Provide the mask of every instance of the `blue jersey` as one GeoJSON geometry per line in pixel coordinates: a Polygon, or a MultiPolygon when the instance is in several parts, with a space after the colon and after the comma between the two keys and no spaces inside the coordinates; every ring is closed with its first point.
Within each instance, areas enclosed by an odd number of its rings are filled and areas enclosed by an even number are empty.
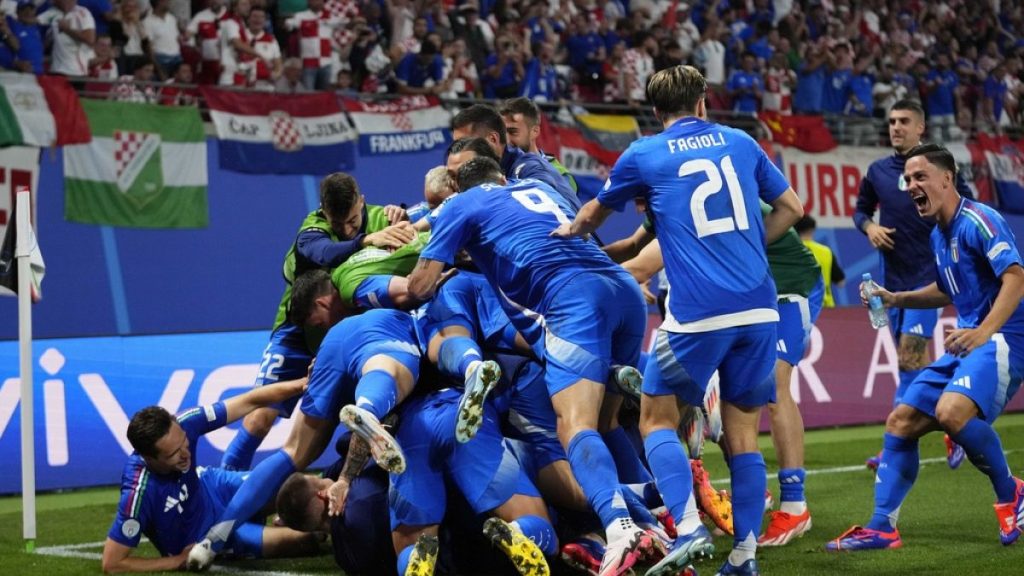
{"type": "Polygon", "coordinates": [[[543,182],[530,179],[506,185],[484,184],[452,197],[435,221],[430,241],[421,253],[421,258],[452,264],[458,251],[464,247],[491,284],[505,296],[503,304],[510,317],[523,314],[523,308],[544,314],[550,296],[575,276],[583,272],[614,272],[620,269],[592,242],[576,238],[568,240],[551,237],[551,232],[561,224],[570,222],[574,215],[564,198],[543,182]]]}
{"type": "Polygon", "coordinates": [[[504,174],[508,180],[536,179],[548,185],[562,197],[574,212],[579,210],[582,205],[568,179],[560,174],[556,168],[542,155],[525,152],[515,146],[507,146],[501,159],[500,164],[504,174]]]}
{"type": "MultiPolygon", "coordinates": [[[[854,221],[857,229],[862,231],[866,222],[870,221],[879,205],[881,209],[878,223],[882,226],[896,229],[892,234],[895,245],[895,250],[881,250],[883,286],[892,291],[904,291],[916,289],[935,281],[935,269],[932,263],[934,256],[930,248],[929,236],[935,226],[934,222],[921,218],[909,194],[899,189],[898,183],[903,173],[906,160],[903,155],[893,154],[872,163],[861,183],[855,208],[854,221]]],[[[960,195],[969,198],[974,197],[958,171],[955,182],[960,195]]]]}
{"type": "MultiPolygon", "coordinates": [[[[163,556],[177,555],[187,546],[199,541],[217,518],[220,507],[215,505],[213,492],[203,484],[194,465],[187,472],[162,475],[150,471],[140,455],[133,453],[124,467],[121,484],[121,496],[116,517],[108,534],[109,538],[125,546],[136,548],[143,533],[163,556]]],[[[186,435],[194,463],[199,437],[226,424],[226,409],[223,403],[217,403],[189,410],[176,417],[186,435]]]]}
{"type": "Polygon", "coordinates": [[[755,141],[744,132],[691,117],[679,120],[657,135],[635,141],[617,161],[597,201],[620,212],[628,201],[643,196],[656,224],[671,291],[664,328],[671,331],[693,332],[777,320],[775,285],[766,260],[766,240],[759,199],[771,204],[790,187],[787,181],[755,141]]]}
{"type": "MultiPolygon", "coordinates": [[[[1000,276],[1012,265],[1022,265],[1015,238],[1002,216],[991,207],[962,198],[957,212],[947,230],[936,226],[931,235],[931,245],[936,255],[936,268],[939,288],[949,296],[958,311],[958,328],[976,328],[989,313],[1001,287],[1000,276]]],[[[1024,308],[1018,306],[999,332],[1024,336],[1024,308]]]]}

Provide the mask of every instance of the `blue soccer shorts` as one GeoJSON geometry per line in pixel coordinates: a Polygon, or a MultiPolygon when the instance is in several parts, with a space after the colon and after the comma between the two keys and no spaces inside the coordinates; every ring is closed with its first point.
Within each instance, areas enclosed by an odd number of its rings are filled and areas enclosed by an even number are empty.
{"type": "Polygon", "coordinates": [[[963,357],[947,353],[923,370],[909,385],[902,398],[901,402],[933,417],[940,397],[945,393],[959,393],[971,399],[979,409],[981,417],[988,423],[993,423],[1019,388],[1024,370],[1024,337],[1011,337],[997,332],[991,340],[963,357]]]}
{"type": "Polygon", "coordinates": [[[403,419],[396,438],[406,457],[406,471],[400,475],[392,474],[389,502],[392,529],[402,526],[438,525],[444,518],[447,506],[446,481],[459,489],[475,513],[481,514],[498,507],[517,494],[539,498],[539,493],[520,465],[518,460],[500,433],[496,411],[490,403],[485,404],[483,424],[473,440],[465,444],[457,442],[454,435],[457,407],[461,394],[458,390],[448,389],[414,400],[403,409],[403,419]]]}
{"type": "MultiPolygon", "coordinates": [[[[205,533],[220,517],[235,494],[244,482],[249,473],[248,471],[231,471],[214,467],[207,468],[199,467],[197,473],[207,501],[211,505],[204,511],[203,520],[205,526],[200,534],[205,533]]],[[[262,558],[263,526],[254,522],[246,522],[233,531],[225,546],[226,553],[237,558],[262,558]]]]}
{"type": "Polygon", "coordinates": [[[654,350],[645,370],[642,392],[652,396],[673,394],[692,406],[701,406],[708,383],[715,370],[719,372],[722,399],[738,406],[751,407],[763,406],[775,400],[774,379],[770,378],[775,366],[777,336],[776,323],[763,323],[698,333],[675,333],[659,330],[656,337],[654,350]]]}
{"type": "Polygon", "coordinates": [[[583,379],[605,384],[612,364],[634,366],[638,362],[647,321],[647,308],[639,287],[633,278],[623,271],[607,273],[580,273],[550,297],[544,313],[545,331],[543,356],[545,360],[547,391],[552,396],[583,379]]]}
{"type": "Polygon", "coordinates": [[[513,375],[515,379],[507,392],[508,400],[508,411],[502,423],[502,431],[506,437],[519,440],[526,444],[531,454],[532,464],[538,470],[567,457],[557,435],[557,418],[546,388],[544,369],[538,362],[528,361],[513,375]]]}

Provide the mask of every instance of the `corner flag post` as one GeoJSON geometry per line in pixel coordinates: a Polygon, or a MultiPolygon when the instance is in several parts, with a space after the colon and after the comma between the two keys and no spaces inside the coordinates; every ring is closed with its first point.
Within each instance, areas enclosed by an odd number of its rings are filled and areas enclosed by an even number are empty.
{"type": "Polygon", "coordinates": [[[33,247],[31,220],[30,191],[21,186],[17,192],[16,213],[16,255],[18,270],[19,349],[21,396],[21,457],[22,479],[23,531],[26,549],[29,553],[34,550],[36,535],[35,463],[32,340],[31,304],[32,300],[32,274],[30,258],[33,247]]]}

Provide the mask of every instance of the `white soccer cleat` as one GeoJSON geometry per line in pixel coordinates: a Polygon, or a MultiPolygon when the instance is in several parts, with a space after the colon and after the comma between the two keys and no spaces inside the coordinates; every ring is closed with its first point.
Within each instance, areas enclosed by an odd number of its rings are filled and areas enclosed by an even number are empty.
{"type": "Polygon", "coordinates": [[[704,441],[706,424],[704,414],[702,409],[698,407],[690,407],[683,411],[679,427],[677,429],[677,433],[686,446],[690,460],[701,460],[704,441]]]}
{"type": "Polygon", "coordinates": [[[195,572],[204,571],[210,568],[217,554],[212,549],[212,543],[209,539],[205,539],[193,546],[189,553],[186,565],[187,570],[195,572]]]}
{"type": "Polygon", "coordinates": [[[467,377],[464,390],[458,406],[456,421],[456,438],[458,442],[465,443],[472,439],[479,430],[483,422],[484,406],[487,397],[501,377],[501,368],[493,359],[480,362],[476,362],[467,377]]]}
{"type": "Polygon", "coordinates": [[[629,572],[634,565],[642,559],[651,555],[655,549],[654,537],[639,527],[629,518],[621,518],[615,523],[606,528],[606,536],[608,541],[599,572],[599,576],[621,576],[629,572]]]}
{"type": "Polygon", "coordinates": [[[341,423],[368,443],[375,461],[382,469],[395,474],[402,474],[406,468],[406,463],[403,452],[397,442],[388,431],[384,428],[373,414],[366,410],[353,405],[347,405],[340,410],[339,419],[341,423]]]}
{"type": "Polygon", "coordinates": [[[703,402],[706,419],[706,437],[717,444],[721,439],[723,427],[721,414],[720,391],[720,379],[717,370],[713,374],[707,386],[703,402]]]}
{"type": "Polygon", "coordinates": [[[643,376],[635,367],[626,365],[622,365],[613,367],[613,379],[620,392],[631,397],[636,401],[640,400],[642,393],[643,376]]]}

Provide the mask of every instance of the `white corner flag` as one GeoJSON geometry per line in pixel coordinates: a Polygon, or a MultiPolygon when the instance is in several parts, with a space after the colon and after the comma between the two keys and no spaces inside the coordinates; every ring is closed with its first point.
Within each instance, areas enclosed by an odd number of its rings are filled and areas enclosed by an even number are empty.
{"type": "Polygon", "coordinates": [[[17,257],[22,253],[18,250],[26,249],[29,260],[31,300],[36,303],[42,298],[41,283],[45,273],[45,264],[33,229],[31,225],[31,209],[27,207],[23,209],[21,198],[23,193],[26,199],[24,205],[31,206],[30,193],[27,187],[19,186],[16,193],[18,200],[4,236],[3,242],[0,246],[0,296],[16,296],[18,291],[18,273],[17,257]],[[21,227],[27,230],[27,242],[25,247],[17,245],[19,236],[18,231],[21,227]]]}

